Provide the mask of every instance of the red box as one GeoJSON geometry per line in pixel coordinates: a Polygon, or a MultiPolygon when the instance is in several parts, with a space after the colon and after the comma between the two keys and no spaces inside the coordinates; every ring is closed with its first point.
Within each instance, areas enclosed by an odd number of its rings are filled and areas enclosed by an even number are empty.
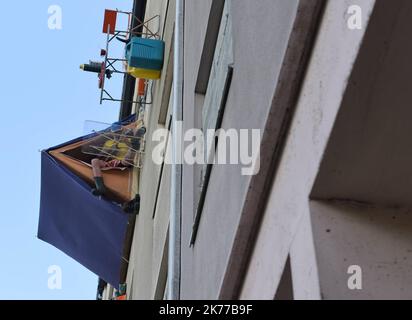
{"type": "Polygon", "coordinates": [[[103,29],[103,33],[108,33],[109,31],[109,24],[110,26],[110,34],[114,34],[116,26],[117,16],[117,11],[113,10],[110,10],[106,9],[105,12],[104,16],[103,29]]]}
{"type": "Polygon", "coordinates": [[[143,96],[145,95],[145,91],[146,85],[145,79],[139,79],[138,84],[138,96],[143,96]]]}

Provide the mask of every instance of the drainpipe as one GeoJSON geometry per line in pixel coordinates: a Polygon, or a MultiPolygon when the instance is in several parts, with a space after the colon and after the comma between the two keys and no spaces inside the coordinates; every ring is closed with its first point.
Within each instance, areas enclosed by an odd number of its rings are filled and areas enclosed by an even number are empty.
{"type": "Polygon", "coordinates": [[[184,0],[176,0],[176,10],[174,40],[173,81],[173,97],[172,120],[172,157],[171,180],[170,218],[169,227],[168,259],[167,292],[167,300],[180,300],[181,266],[181,224],[182,202],[182,139],[183,101],[183,54],[184,0]]]}

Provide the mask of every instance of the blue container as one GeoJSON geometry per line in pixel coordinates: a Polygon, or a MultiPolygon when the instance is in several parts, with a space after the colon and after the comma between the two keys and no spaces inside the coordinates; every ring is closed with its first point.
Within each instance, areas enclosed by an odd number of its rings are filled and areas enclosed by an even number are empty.
{"type": "Polygon", "coordinates": [[[149,39],[138,37],[133,37],[126,47],[126,52],[125,56],[127,60],[130,67],[153,70],[161,70],[163,66],[165,43],[161,40],[149,39]]]}

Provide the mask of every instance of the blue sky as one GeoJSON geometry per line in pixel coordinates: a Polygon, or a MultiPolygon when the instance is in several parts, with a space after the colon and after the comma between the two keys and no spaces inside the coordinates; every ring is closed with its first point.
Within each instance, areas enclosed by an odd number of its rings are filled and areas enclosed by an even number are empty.
{"type": "MultiPolygon", "coordinates": [[[[37,233],[40,187],[40,150],[82,135],[85,121],[90,120],[110,123],[117,120],[120,104],[110,102],[100,105],[96,74],[81,72],[79,65],[91,59],[99,60],[100,48],[104,47],[106,37],[101,33],[104,8],[131,10],[132,1],[98,0],[77,1],[69,0],[17,0],[2,2],[0,13],[0,25],[2,32],[1,50],[0,102],[2,121],[0,128],[3,146],[0,159],[0,166],[3,170],[0,186],[0,197],[2,205],[0,212],[0,299],[95,299],[98,277],[55,248],[37,239],[37,233]],[[62,9],[62,30],[48,30],[48,8],[52,5],[59,5],[62,9]],[[48,288],[48,269],[49,265],[59,265],[62,270],[62,290],[52,290],[48,288]]],[[[121,97],[122,76],[114,76],[109,83],[111,91],[115,96],[121,97]]],[[[116,50],[112,51],[113,55],[122,55],[122,46],[120,42],[115,42],[116,50]]]]}

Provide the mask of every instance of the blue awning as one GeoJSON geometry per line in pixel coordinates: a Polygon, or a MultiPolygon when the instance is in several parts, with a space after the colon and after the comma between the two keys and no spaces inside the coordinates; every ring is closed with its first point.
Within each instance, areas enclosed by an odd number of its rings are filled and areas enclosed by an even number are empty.
{"type": "MultiPolygon", "coordinates": [[[[118,287],[120,280],[123,248],[128,220],[128,215],[123,212],[120,205],[107,199],[96,197],[92,195],[90,186],[83,180],[54,158],[47,152],[57,147],[41,152],[41,191],[40,210],[38,230],[38,238],[54,246],[68,255],[113,286],[118,287]]],[[[74,140],[66,144],[76,142],[74,140]]]]}

